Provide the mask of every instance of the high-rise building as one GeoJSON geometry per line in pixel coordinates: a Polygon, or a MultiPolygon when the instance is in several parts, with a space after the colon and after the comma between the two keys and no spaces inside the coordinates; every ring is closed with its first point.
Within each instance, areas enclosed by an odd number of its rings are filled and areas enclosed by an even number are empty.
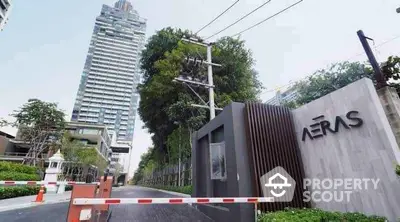
{"type": "Polygon", "coordinates": [[[106,5],[102,6],[101,14],[96,18],[93,32],[77,95],[72,115],[72,121],[102,124],[107,125],[108,129],[110,133],[115,133],[117,137],[116,141],[132,141],[139,97],[136,88],[140,80],[141,74],[139,67],[140,53],[144,46],[145,38],[146,20],[140,17],[137,11],[133,10],[131,3],[125,0],[119,0],[114,7],[106,5]]]}
{"type": "Polygon", "coordinates": [[[115,3],[114,7],[122,10],[127,12],[131,12],[133,9],[132,5],[129,1],[125,0],[119,0],[119,1],[115,3]]]}
{"type": "Polygon", "coordinates": [[[296,100],[298,96],[298,94],[296,90],[292,88],[290,88],[282,92],[281,91],[277,91],[276,95],[272,98],[267,101],[266,100],[266,104],[279,106],[277,105],[282,105],[285,103],[291,102],[296,100]]]}
{"type": "Polygon", "coordinates": [[[0,0],[0,31],[2,31],[4,27],[8,20],[9,15],[12,8],[11,0],[0,0]]]}

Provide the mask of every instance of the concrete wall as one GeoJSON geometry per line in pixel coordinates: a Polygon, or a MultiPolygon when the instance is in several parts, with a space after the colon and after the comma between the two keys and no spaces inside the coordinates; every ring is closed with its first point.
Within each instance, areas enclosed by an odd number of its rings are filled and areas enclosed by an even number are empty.
{"type": "MultiPolygon", "coordinates": [[[[370,189],[354,191],[351,195],[350,202],[314,202],[312,206],[328,210],[345,211],[355,211],[384,216],[393,221],[400,217],[400,180],[394,172],[394,165],[400,162],[400,151],[377,94],[370,79],[362,79],[293,111],[296,133],[305,170],[305,178],[367,178],[380,179],[377,190],[370,189]],[[346,129],[343,125],[339,125],[338,133],[333,133],[327,130],[326,135],[311,140],[307,135],[303,141],[303,131],[305,126],[311,131],[310,125],[326,120],[331,123],[331,128],[334,128],[336,116],[340,116],[347,124],[355,124],[356,121],[347,119],[346,114],[350,111],[358,111],[359,115],[352,115],[359,117],[363,120],[363,125],[346,129]],[[320,116],[324,114],[324,118],[314,121],[313,118],[320,116]]],[[[312,135],[318,134],[317,129],[312,135]]]]}

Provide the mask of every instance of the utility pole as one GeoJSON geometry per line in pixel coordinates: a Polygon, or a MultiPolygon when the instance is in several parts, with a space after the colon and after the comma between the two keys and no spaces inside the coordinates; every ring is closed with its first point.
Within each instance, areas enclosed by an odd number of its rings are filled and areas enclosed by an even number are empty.
{"type": "MultiPolygon", "coordinates": [[[[202,46],[207,48],[207,57],[206,61],[201,61],[200,64],[203,65],[203,64],[207,65],[207,73],[208,83],[206,84],[195,80],[191,80],[180,78],[175,78],[174,81],[178,81],[183,83],[187,85],[197,97],[201,100],[204,105],[194,104],[192,104],[192,106],[202,108],[208,108],[210,111],[210,120],[212,120],[215,116],[215,110],[222,110],[222,109],[215,106],[214,95],[214,91],[213,76],[212,67],[214,66],[218,66],[220,67],[222,65],[218,64],[212,63],[212,47],[213,43],[209,43],[201,42],[199,40],[192,38],[189,39],[183,38],[182,41],[202,46]],[[207,104],[200,96],[189,84],[194,85],[201,86],[209,89],[209,101],[207,104]]],[[[188,61],[197,62],[197,59],[189,58],[187,58],[188,61]]]]}
{"type": "Polygon", "coordinates": [[[210,119],[211,121],[214,117],[215,119],[215,114],[214,95],[214,86],[213,82],[212,65],[212,44],[209,43],[207,46],[207,55],[208,77],[209,91],[209,96],[210,114],[210,119]]]}
{"type": "Polygon", "coordinates": [[[375,57],[367,40],[374,40],[370,38],[365,36],[362,30],[358,30],[357,34],[363,47],[371,65],[372,65],[375,74],[375,78],[377,82],[377,88],[379,89],[387,85],[385,78],[375,57]]]}

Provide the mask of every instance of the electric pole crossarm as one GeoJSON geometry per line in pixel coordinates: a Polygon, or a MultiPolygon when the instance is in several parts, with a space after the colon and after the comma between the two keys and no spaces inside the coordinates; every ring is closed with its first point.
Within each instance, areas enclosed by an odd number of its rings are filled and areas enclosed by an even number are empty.
{"type": "MultiPolygon", "coordinates": [[[[206,61],[201,61],[202,64],[210,65],[214,66],[221,67],[223,66],[221,64],[211,63],[210,63],[206,61]]],[[[188,58],[188,60],[193,62],[198,61],[192,58],[188,58]]]]}
{"type": "Polygon", "coordinates": [[[199,85],[203,86],[207,88],[212,88],[215,86],[211,86],[207,84],[203,83],[190,80],[188,80],[180,78],[174,78],[174,81],[182,82],[184,83],[188,83],[192,84],[199,85]]]}
{"type": "MultiPolygon", "coordinates": [[[[191,104],[191,106],[200,108],[204,108],[208,109],[211,108],[207,105],[206,107],[205,105],[191,104]]],[[[221,111],[224,109],[220,108],[215,108],[215,110],[219,110],[221,111]]]]}
{"type": "Polygon", "coordinates": [[[207,44],[198,42],[193,40],[182,38],[182,41],[198,45],[206,47],[209,45],[207,44]]]}

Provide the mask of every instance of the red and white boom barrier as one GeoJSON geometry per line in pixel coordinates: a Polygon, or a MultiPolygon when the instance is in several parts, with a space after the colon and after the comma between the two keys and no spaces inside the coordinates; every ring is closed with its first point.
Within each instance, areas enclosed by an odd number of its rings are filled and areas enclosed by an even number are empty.
{"type": "MultiPolygon", "coordinates": [[[[221,203],[225,204],[244,203],[249,203],[254,204],[254,218],[257,222],[257,204],[260,203],[270,202],[274,202],[274,199],[271,197],[223,197],[211,198],[203,197],[201,198],[72,198],[72,205],[74,209],[74,217],[69,216],[68,222],[79,221],[87,221],[91,219],[94,212],[92,212],[95,206],[107,206],[111,205],[132,204],[142,204],[146,205],[151,204],[210,204],[221,203]],[[74,220],[71,218],[77,218],[74,220]]],[[[69,210],[70,215],[71,210],[69,210]]]]}
{"type": "Polygon", "coordinates": [[[274,199],[271,197],[234,197],[236,198],[228,197],[219,197],[217,198],[74,198],[72,202],[75,205],[105,205],[128,204],[198,204],[221,203],[227,204],[232,203],[255,203],[274,202],[274,199]]]}
{"type": "Polygon", "coordinates": [[[86,183],[84,182],[66,181],[51,182],[47,181],[0,181],[0,186],[3,185],[9,185],[7,186],[14,185],[32,185],[30,186],[39,185],[67,185],[84,184],[95,184],[99,185],[101,183],[99,182],[86,183]]]}

